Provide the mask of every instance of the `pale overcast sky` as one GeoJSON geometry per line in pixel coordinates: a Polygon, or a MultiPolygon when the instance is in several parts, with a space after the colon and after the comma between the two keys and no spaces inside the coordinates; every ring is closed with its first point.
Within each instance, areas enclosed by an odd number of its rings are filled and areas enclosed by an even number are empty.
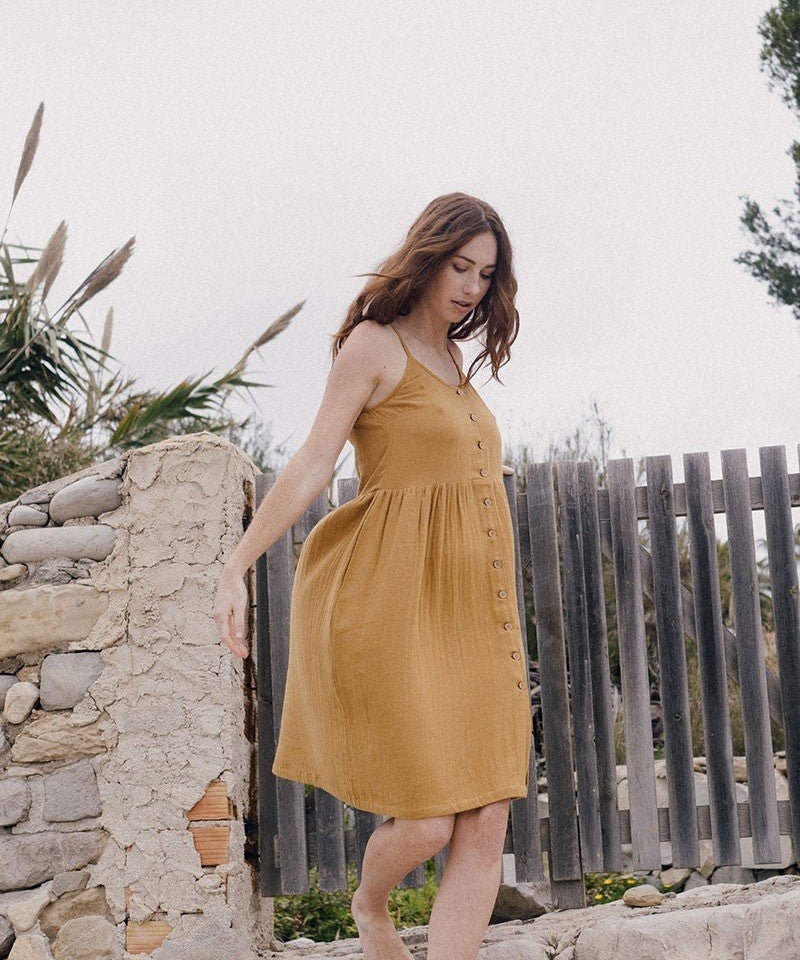
{"type": "Polygon", "coordinates": [[[401,3],[133,0],[129,2],[3,3],[4,93],[0,124],[0,207],[5,215],[24,137],[40,99],[46,101],[42,145],[13,213],[11,235],[42,246],[62,217],[69,223],[68,257],[54,296],[68,293],[105,254],[135,233],[137,248],[122,277],[87,311],[98,338],[107,306],[115,306],[114,354],[144,385],[166,387],[185,376],[227,369],[278,314],[300,299],[308,302],[289,330],[266,348],[251,373],[275,387],[255,392],[263,414],[293,451],[306,437],[328,376],[330,335],[363,282],[354,275],[374,268],[396,245],[429,199],[454,189],[476,194],[493,204],[506,222],[515,251],[522,328],[501,384],[476,382],[508,441],[528,440],[537,451],[576,426],[595,399],[614,428],[614,456],[672,455],[678,480],[683,452],[708,451],[717,477],[720,449],[745,446],[757,474],[759,445],[785,444],[795,472],[800,434],[800,324],[732,259],[750,243],[738,224],[744,193],[766,205],[793,192],[793,167],[786,153],[798,125],[760,71],[757,22],[770,4],[743,0],[671,3],[405,0],[401,3]]]}

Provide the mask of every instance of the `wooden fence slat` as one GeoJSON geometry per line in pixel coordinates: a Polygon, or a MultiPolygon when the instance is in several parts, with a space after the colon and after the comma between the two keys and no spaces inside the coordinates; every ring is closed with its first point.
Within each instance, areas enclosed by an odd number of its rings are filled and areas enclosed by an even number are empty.
{"type": "Polygon", "coordinates": [[[571,708],[577,780],[578,810],[582,863],[585,872],[601,872],[603,859],[594,722],[593,691],[590,663],[589,645],[578,489],[577,466],[576,461],[557,461],[556,465],[557,495],[564,590],[564,619],[567,642],[569,687],[571,692],[571,708]]]}
{"type": "MultiPolygon", "coordinates": [[[[263,553],[255,563],[256,637],[252,643],[256,662],[256,710],[257,738],[259,889],[261,897],[274,897],[282,893],[278,848],[279,825],[276,776],[272,773],[276,742],[275,713],[273,690],[271,638],[269,611],[269,596],[267,586],[267,558],[263,553]]],[[[271,472],[255,477],[255,509],[257,510],[275,478],[271,472]]]]}
{"type": "Polygon", "coordinates": [[[397,884],[398,888],[418,888],[424,886],[425,882],[425,864],[423,862],[413,869],[403,878],[397,884]]]}
{"type": "Polygon", "coordinates": [[[716,539],[712,501],[709,456],[705,452],[683,455],[685,480],[698,663],[700,676],[704,739],[713,837],[714,858],[717,865],[729,865],[742,863],[736,819],[736,801],[724,641],[723,636],[716,539]]]}
{"type": "Polygon", "coordinates": [[[319,885],[321,890],[330,891],[348,890],[347,881],[343,804],[339,799],[321,788],[314,787],[314,808],[316,839],[316,857],[319,874],[319,885]]]}
{"type": "MultiPolygon", "coordinates": [[[[761,477],[749,477],[750,506],[751,510],[763,510],[764,504],[761,477]]],[[[723,513],[725,509],[723,479],[711,480],[713,513],[723,513]]],[[[673,493],[676,518],[687,515],[685,483],[674,483],[673,493]]],[[[637,487],[635,500],[637,519],[648,519],[648,512],[646,487],[637,487]]],[[[792,506],[800,506],[800,473],[788,474],[789,498],[792,506]]],[[[600,488],[597,492],[599,519],[601,524],[610,520],[608,491],[600,488]]]]}
{"type": "Polygon", "coordinates": [[[613,559],[617,612],[631,828],[633,838],[631,860],[634,870],[657,870],[661,867],[646,644],[639,559],[639,541],[635,502],[635,480],[632,459],[608,460],[607,468],[613,559]]]}
{"type": "Polygon", "coordinates": [[[793,842],[795,857],[800,856],[800,695],[800,602],[785,448],[780,445],[759,448],[767,537],[768,555],[774,617],[779,676],[781,686],[787,769],[786,773],[793,824],[793,842]]]}
{"type": "Polygon", "coordinates": [[[372,832],[386,819],[381,815],[376,813],[354,808],[355,862],[359,883],[361,879],[365,850],[372,832]]]}
{"type": "Polygon", "coordinates": [[[652,574],[659,662],[661,704],[663,713],[672,856],[672,866],[687,867],[700,865],[700,853],[697,835],[696,800],[694,785],[692,741],[685,644],[683,637],[679,561],[674,513],[672,468],[670,456],[646,457],[646,469],[652,556],[652,574]]]}
{"type": "Polygon", "coordinates": [[[539,659],[541,672],[541,694],[544,731],[544,749],[547,770],[549,821],[560,842],[550,851],[548,862],[553,898],[564,906],[583,906],[585,901],[575,795],[565,645],[563,628],[552,466],[549,462],[529,465],[526,476],[528,518],[539,659]]]}
{"type": "MultiPolygon", "coordinates": [[[[275,738],[276,745],[279,736],[289,658],[290,614],[292,587],[294,575],[294,556],[292,532],[289,528],[266,552],[266,573],[268,601],[268,627],[272,669],[271,673],[275,738]]],[[[275,775],[275,789],[277,800],[278,854],[281,879],[281,891],[285,894],[301,893],[309,890],[309,884],[304,784],[275,775]]]]}
{"type": "Polygon", "coordinates": [[[620,845],[613,707],[609,660],[602,557],[597,504],[597,479],[594,464],[585,460],[578,464],[578,493],[580,501],[580,522],[583,547],[583,572],[586,596],[586,610],[593,698],[595,743],[600,815],[602,833],[603,871],[621,871],[623,867],[620,845]]]}
{"type": "MultiPolygon", "coordinates": [[[[543,881],[544,875],[538,809],[538,795],[536,771],[537,746],[532,727],[531,732],[531,748],[528,777],[529,789],[527,797],[512,800],[511,805],[512,844],[517,882],[543,881]]],[[[516,492],[516,475],[505,475],[504,480],[514,535],[516,585],[520,623],[522,628],[526,676],[530,677],[530,665],[526,632],[524,567],[530,567],[530,541],[528,537],[528,520],[526,511],[520,512],[519,502],[527,503],[523,495],[516,492]]]]}
{"type": "MultiPolygon", "coordinates": [[[[709,804],[696,806],[698,839],[703,840],[712,839],[712,820],[709,804]]],[[[751,806],[747,800],[737,803],[737,820],[739,837],[751,837],[751,806]]],[[[779,800],[777,804],[779,827],[781,835],[789,835],[791,830],[791,820],[790,805],[788,800],[779,800]]],[[[668,808],[659,808],[659,829],[661,842],[666,842],[671,839],[668,808]]],[[[629,810],[619,810],[620,826],[623,843],[631,843],[629,810]]]]}
{"type": "Polygon", "coordinates": [[[732,595],[738,656],[738,670],[742,704],[746,705],[743,714],[748,780],[748,792],[752,813],[753,856],[755,863],[773,863],[781,861],[781,849],[766,674],[764,667],[764,648],[752,516],[749,498],[749,478],[746,449],[724,449],[721,454],[730,560],[732,595]]]}
{"type": "Polygon", "coordinates": [[[449,844],[433,856],[436,882],[438,885],[442,879],[449,852],[449,844]]]}
{"type": "MultiPolygon", "coordinates": [[[[694,619],[694,603],[691,591],[681,583],[681,603],[684,635],[696,643],[696,635],[694,619]]],[[[765,667],[769,703],[770,717],[782,726],[782,716],[780,687],[777,675],[765,667]]],[[[727,673],[733,680],[738,682],[738,657],[735,635],[723,623],[723,632],[727,673]]],[[[640,566],[643,594],[653,600],[652,564],[650,554],[644,546],[640,545],[640,566]]],[[[602,546],[604,555],[611,558],[613,554],[610,523],[606,521],[600,524],[602,546]]]]}

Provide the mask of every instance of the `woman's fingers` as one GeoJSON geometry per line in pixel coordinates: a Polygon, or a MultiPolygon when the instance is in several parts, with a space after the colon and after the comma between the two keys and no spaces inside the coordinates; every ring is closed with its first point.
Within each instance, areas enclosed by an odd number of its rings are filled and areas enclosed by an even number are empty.
{"type": "Polygon", "coordinates": [[[227,621],[228,625],[226,644],[233,653],[243,658],[247,656],[248,650],[243,640],[244,634],[244,627],[242,614],[237,609],[231,608],[228,613],[227,621]]]}
{"type": "Polygon", "coordinates": [[[235,654],[243,658],[247,656],[248,650],[244,640],[246,629],[247,591],[243,582],[229,585],[223,581],[219,585],[214,607],[213,615],[218,631],[220,640],[235,654]]]}

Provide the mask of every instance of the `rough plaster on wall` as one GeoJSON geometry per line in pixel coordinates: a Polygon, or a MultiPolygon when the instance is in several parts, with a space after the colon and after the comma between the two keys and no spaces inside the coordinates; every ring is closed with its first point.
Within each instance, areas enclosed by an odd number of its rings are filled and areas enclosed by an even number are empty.
{"type": "Polygon", "coordinates": [[[201,920],[207,937],[210,922],[227,948],[232,939],[241,942],[243,959],[257,929],[266,922],[266,902],[254,895],[253,876],[243,857],[244,836],[241,822],[231,820],[231,866],[212,871],[221,881],[209,881],[209,868],[201,867],[185,815],[214,779],[224,779],[239,817],[247,810],[246,790],[252,746],[244,737],[243,664],[219,643],[211,611],[220,566],[240,538],[245,489],[252,486],[253,464],[240,450],[211,434],[203,433],[166,441],[126,453],[122,485],[123,505],[102,519],[116,528],[116,548],[93,579],[98,589],[109,595],[109,607],[89,637],[102,650],[104,670],[80,708],[86,719],[100,711],[113,722],[118,738],[114,751],[96,761],[103,811],[100,820],[110,836],[99,862],[92,869],[92,884],[104,884],[114,918],[145,921],[157,913],[174,926],[173,939],[201,920]],[[100,633],[122,639],[120,645],[102,648],[100,633]]]}

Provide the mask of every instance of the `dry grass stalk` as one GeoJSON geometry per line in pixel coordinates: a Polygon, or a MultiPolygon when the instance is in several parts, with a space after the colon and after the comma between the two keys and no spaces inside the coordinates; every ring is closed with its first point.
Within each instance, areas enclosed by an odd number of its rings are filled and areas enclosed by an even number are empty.
{"type": "Polygon", "coordinates": [[[35,269],[27,283],[28,294],[33,295],[40,284],[44,283],[42,299],[45,299],[51,287],[63,264],[63,259],[67,235],[67,227],[63,219],[48,241],[35,269]]]}
{"type": "Polygon", "coordinates": [[[268,327],[256,341],[247,349],[234,368],[236,372],[243,370],[250,355],[252,353],[285,330],[293,318],[297,315],[304,305],[305,301],[301,301],[281,315],[272,323],[268,327]]]}
{"type": "Polygon", "coordinates": [[[44,103],[40,102],[26,138],[15,182],[12,198],[12,206],[22,184],[31,168],[38,146],[43,117],[44,103]]]}
{"type": "Polygon", "coordinates": [[[110,348],[113,326],[113,307],[110,307],[106,316],[103,331],[101,343],[101,350],[106,354],[109,352],[110,348]]]}
{"type": "Polygon", "coordinates": [[[77,290],[84,290],[78,297],[74,305],[74,309],[78,309],[118,277],[127,261],[132,254],[135,241],[135,237],[131,237],[124,245],[111,253],[84,281],[77,290]]]}

